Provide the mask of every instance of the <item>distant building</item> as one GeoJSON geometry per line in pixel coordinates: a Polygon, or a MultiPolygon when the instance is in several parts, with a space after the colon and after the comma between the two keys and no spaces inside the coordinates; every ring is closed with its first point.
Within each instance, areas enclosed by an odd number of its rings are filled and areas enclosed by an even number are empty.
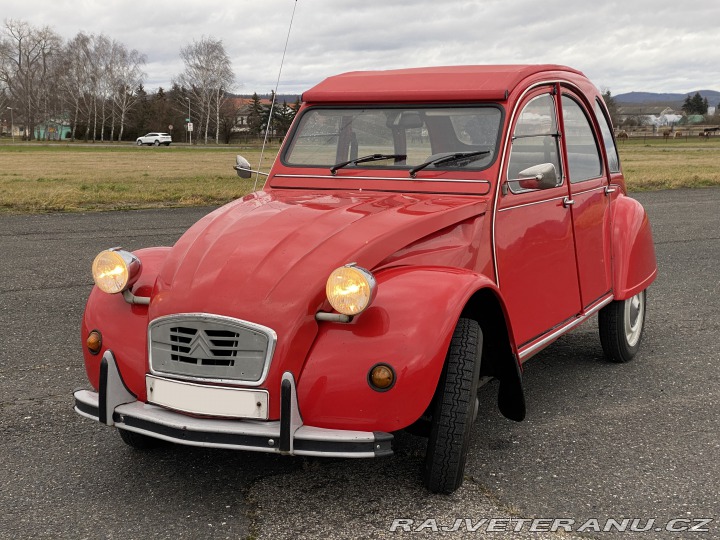
{"type": "Polygon", "coordinates": [[[688,115],[685,119],[687,124],[700,124],[704,123],[705,119],[706,118],[702,115],[688,115]]]}
{"type": "Polygon", "coordinates": [[[71,126],[64,121],[49,121],[35,126],[34,135],[36,140],[64,140],[70,138],[71,126]]]}
{"type": "MultiPolygon", "coordinates": [[[[235,127],[231,130],[234,132],[245,132],[249,130],[248,118],[252,111],[252,106],[253,102],[252,98],[236,97],[228,98],[227,102],[236,112],[236,122],[235,127]]],[[[267,107],[271,106],[271,100],[266,98],[260,98],[260,104],[267,107]]]]}

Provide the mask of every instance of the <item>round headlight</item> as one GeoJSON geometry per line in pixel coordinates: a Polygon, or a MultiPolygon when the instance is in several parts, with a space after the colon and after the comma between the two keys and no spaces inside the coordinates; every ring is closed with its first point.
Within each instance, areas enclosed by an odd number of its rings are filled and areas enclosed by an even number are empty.
{"type": "Polygon", "coordinates": [[[128,288],[138,277],[140,268],[140,260],[132,254],[126,251],[117,249],[112,249],[103,251],[97,255],[92,264],[92,273],[95,284],[104,292],[109,294],[113,294],[121,292],[128,288]]]}
{"type": "Polygon", "coordinates": [[[352,265],[348,265],[336,269],[329,276],[326,286],[326,295],[331,305],[337,312],[347,315],[357,315],[367,308],[374,298],[376,289],[376,281],[370,272],[362,268],[352,265]]]}

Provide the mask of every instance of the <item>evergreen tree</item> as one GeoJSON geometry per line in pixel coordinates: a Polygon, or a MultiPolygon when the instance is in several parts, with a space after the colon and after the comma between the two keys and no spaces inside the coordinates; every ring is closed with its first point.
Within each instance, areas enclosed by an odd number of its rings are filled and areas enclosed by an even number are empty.
{"type": "Polygon", "coordinates": [[[265,116],[264,112],[264,108],[257,93],[254,93],[252,97],[252,102],[250,105],[250,111],[248,115],[248,124],[251,135],[260,136],[265,126],[263,120],[265,116]]]}
{"type": "Polygon", "coordinates": [[[699,92],[696,92],[694,96],[687,96],[683,104],[682,109],[687,115],[703,115],[707,114],[708,107],[708,103],[707,98],[702,98],[699,92]]]}
{"type": "Polygon", "coordinates": [[[617,104],[609,89],[606,89],[602,96],[609,113],[612,122],[615,126],[619,125],[619,113],[617,104]]]}

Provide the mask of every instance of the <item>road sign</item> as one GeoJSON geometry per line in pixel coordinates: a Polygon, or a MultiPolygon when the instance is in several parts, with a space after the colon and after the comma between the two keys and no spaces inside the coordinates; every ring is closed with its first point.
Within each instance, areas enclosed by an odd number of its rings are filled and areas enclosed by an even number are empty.
{"type": "Polygon", "coordinates": [[[187,124],[188,128],[187,126],[188,131],[192,132],[193,130],[193,124],[194,123],[190,122],[187,124]]]}

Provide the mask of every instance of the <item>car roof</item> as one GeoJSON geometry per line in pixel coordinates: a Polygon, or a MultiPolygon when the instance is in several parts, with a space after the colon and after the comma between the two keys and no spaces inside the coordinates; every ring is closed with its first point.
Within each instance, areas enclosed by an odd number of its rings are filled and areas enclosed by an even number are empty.
{"type": "Polygon", "coordinates": [[[358,71],[345,73],[327,78],[303,94],[302,100],[309,103],[326,102],[345,102],[362,101],[369,102],[392,101],[448,101],[472,99],[477,100],[506,100],[508,96],[520,82],[528,77],[545,72],[563,72],[567,75],[573,74],[585,78],[582,72],[562,65],[545,64],[543,65],[500,65],[432,67],[377,71],[358,71]]]}

